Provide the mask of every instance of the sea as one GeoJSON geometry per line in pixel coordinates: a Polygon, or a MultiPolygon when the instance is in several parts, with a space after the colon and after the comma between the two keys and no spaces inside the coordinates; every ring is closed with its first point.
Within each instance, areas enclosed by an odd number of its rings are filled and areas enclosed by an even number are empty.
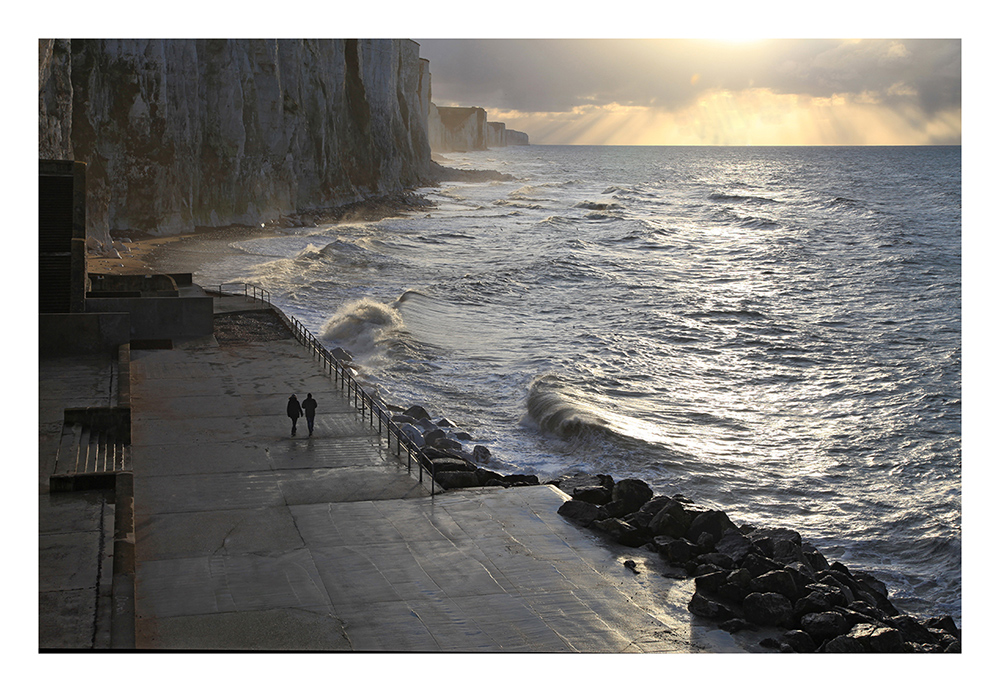
{"type": "Polygon", "coordinates": [[[580,472],[644,479],[658,494],[682,494],[701,505],[725,510],[736,523],[795,529],[830,560],[872,573],[887,584],[896,606],[915,617],[950,615],[961,625],[961,209],[961,147],[651,147],[534,145],[446,155],[442,163],[451,168],[500,171],[512,180],[446,183],[416,191],[434,206],[383,221],[291,228],[191,251],[195,281],[205,286],[244,281],[266,289],[277,306],[302,321],[326,346],[349,351],[364,386],[395,406],[419,405],[458,424],[492,452],[491,470],[538,475],[542,481],[580,472]]]}

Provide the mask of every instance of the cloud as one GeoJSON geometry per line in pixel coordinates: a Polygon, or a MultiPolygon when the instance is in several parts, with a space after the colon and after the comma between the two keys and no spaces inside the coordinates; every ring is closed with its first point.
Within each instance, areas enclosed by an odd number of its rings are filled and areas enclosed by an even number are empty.
{"type": "MultiPolygon", "coordinates": [[[[564,131],[597,132],[597,127],[582,128],[581,118],[613,114],[617,108],[650,108],[650,113],[632,112],[628,120],[633,124],[642,119],[672,117],[677,123],[690,116],[691,109],[728,93],[729,109],[761,107],[762,101],[751,94],[771,94],[767,102],[772,122],[780,117],[778,108],[814,98],[851,106],[851,112],[869,124],[877,111],[893,123],[907,122],[906,132],[923,131],[933,123],[954,122],[961,106],[961,41],[932,39],[799,40],[791,39],[732,42],[686,39],[624,39],[419,40],[422,55],[431,61],[432,99],[440,105],[478,105],[492,112],[516,112],[554,123],[563,113],[564,131]],[[589,106],[587,117],[577,109],[589,106]],[[778,96],[799,97],[781,101],[778,96]]],[[[729,111],[727,122],[756,120],[764,127],[763,113],[729,111]]],[[[856,136],[858,125],[840,128],[856,136]]]]}

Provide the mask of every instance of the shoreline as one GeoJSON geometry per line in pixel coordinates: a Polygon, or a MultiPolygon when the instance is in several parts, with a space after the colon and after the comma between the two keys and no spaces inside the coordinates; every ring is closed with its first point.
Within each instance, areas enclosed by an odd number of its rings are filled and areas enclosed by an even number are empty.
{"type": "Polygon", "coordinates": [[[216,240],[229,242],[242,239],[275,237],[287,229],[347,223],[372,222],[428,208],[434,205],[420,195],[407,191],[316,210],[297,212],[257,227],[238,225],[214,227],[196,227],[188,232],[170,235],[157,235],[128,231],[111,231],[111,237],[118,257],[86,254],[87,273],[126,274],[141,274],[163,272],[162,256],[173,243],[186,243],[194,238],[216,240]]]}

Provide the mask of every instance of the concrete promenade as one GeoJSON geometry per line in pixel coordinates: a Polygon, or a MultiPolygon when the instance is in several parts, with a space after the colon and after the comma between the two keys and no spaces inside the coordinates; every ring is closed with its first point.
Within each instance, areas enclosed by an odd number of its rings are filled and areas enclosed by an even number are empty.
{"type": "MultiPolygon", "coordinates": [[[[664,578],[657,556],[612,545],[564,520],[556,511],[567,496],[552,486],[439,492],[431,498],[426,479],[422,485],[374,434],[307,350],[290,337],[221,346],[215,336],[175,343],[173,349],[131,351],[132,458],[135,514],[135,645],[136,649],[403,652],[654,652],[744,651],[727,633],[699,625],[686,609],[694,583],[664,578]],[[304,418],[294,438],[284,411],[289,394],[311,394],[319,401],[315,434],[308,438],[304,418]],[[637,562],[638,574],[622,566],[627,557],[637,562]]],[[[216,312],[251,308],[240,299],[217,300],[216,312]]],[[[102,540],[93,535],[88,547],[93,553],[102,540]]],[[[92,501],[91,515],[108,511],[92,501]]]]}

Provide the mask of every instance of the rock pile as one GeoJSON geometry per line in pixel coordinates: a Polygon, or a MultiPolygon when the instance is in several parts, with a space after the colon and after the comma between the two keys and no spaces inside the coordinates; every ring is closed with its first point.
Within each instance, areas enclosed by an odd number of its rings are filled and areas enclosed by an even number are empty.
{"type": "Polygon", "coordinates": [[[472,441],[471,435],[458,429],[454,422],[444,418],[434,423],[426,410],[422,406],[414,405],[392,416],[392,420],[398,425],[405,436],[420,449],[425,458],[422,462],[438,484],[445,489],[484,487],[510,487],[540,484],[537,475],[515,474],[504,475],[481,467],[490,461],[492,454],[487,447],[475,444],[471,452],[467,451],[463,443],[472,441]]]}
{"type": "Polygon", "coordinates": [[[669,566],[665,577],[694,577],[696,589],[687,609],[694,614],[718,622],[720,628],[732,632],[768,627],[784,630],[782,635],[761,640],[761,646],[787,652],[961,652],[961,633],[950,616],[921,621],[899,612],[889,600],[886,585],[868,573],[850,570],[838,562],[831,563],[794,530],[735,525],[723,511],[701,507],[682,495],[656,496],[645,482],[635,479],[613,480],[612,476],[579,474],[553,483],[572,497],[560,507],[559,514],[580,525],[603,533],[622,545],[658,552],[669,566]]]}

